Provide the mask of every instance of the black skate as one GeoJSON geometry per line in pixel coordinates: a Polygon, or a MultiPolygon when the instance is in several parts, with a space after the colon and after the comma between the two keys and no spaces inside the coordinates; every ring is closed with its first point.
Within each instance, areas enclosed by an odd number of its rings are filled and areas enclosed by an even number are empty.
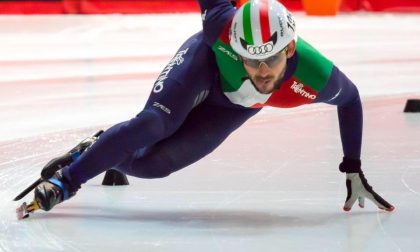
{"type": "Polygon", "coordinates": [[[64,171],[60,170],[55,173],[53,177],[45,181],[42,181],[35,189],[35,196],[31,203],[28,206],[25,201],[16,211],[17,217],[20,220],[29,217],[29,213],[35,212],[36,210],[41,209],[45,211],[48,211],[56,205],[74,196],[78,188],[76,188],[63,176],[63,172],[64,171]]]}
{"type": "Polygon", "coordinates": [[[56,205],[74,196],[78,188],[72,186],[70,182],[63,176],[62,170],[60,170],[55,173],[53,177],[47,180],[42,182],[36,187],[34,192],[35,194],[33,201],[28,205],[25,203],[20,207],[16,211],[18,219],[23,219],[29,217],[29,213],[31,213],[39,209],[46,211],[50,210],[56,205]]]}
{"type": "Polygon", "coordinates": [[[23,203],[16,211],[18,219],[28,218],[30,212],[33,212],[39,209],[50,210],[53,206],[72,196],[71,193],[77,191],[72,188],[68,189],[66,183],[69,185],[68,181],[64,180],[62,175],[60,170],[64,167],[70,165],[75,160],[88,148],[94,143],[103,132],[102,130],[94,135],[85,139],[67,153],[59,157],[52,160],[45,165],[41,172],[41,177],[16,197],[13,201],[17,201],[21,199],[34,189],[36,188],[34,200],[29,204],[23,203]]]}
{"type": "Polygon", "coordinates": [[[69,181],[63,176],[62,170],[60,170],[55,173],[53,177],[45,181],[38,185],[35,191],[34,201],[36,201],[40,209],[47,211],[51,209],[56,205],[66,200],[75,195],[78,188],[73,187],[69,181]]]}

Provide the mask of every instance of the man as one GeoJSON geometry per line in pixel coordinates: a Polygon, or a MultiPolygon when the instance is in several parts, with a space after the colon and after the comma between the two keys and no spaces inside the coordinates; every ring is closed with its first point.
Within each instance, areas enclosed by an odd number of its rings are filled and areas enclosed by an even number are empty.
{"type": "Polygon", "coordinates": [[[251,0],[236,10],[228,0],[199,0],[203,22],[203,30],[189,38],[181,47],[157,79],[144,109],[133,119],[115,125],[102,134],[96,142],[70,165],[57,172],[51,179],[40,184],[35,191],[35,199],[41,208],[47,211],[57,204],[73,196],[83,183],[110,168],[115,168],[129,175],[144,178],[162,178],[197,161],[211,152],[225,140],[227,136],[266,106],[285,108],[294,107],[306,104],[323,102],[337,106],[344,157],[339,169],[346,174],[347,198],[343,209],[349,211],[357,199],[363,208],[365,196],[382,209],[391,211],[395,208],[374,192],[362,173],[360,156],[362,133],[362,108],[357,88],[337,67],[296,34],[296,26],[293,17],[283,5],[273,0],[251,0]]]}

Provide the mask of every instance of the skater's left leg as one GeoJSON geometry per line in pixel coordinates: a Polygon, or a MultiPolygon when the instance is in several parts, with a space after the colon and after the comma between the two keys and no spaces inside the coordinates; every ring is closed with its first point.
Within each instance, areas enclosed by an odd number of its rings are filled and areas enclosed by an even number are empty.
{"type": "Polygon", "coordinates": [[[259,111],[259,109],[235,109],[216,106],[201,105],[192,111],[178,131],[168,138],[152,146],[141,149],[130,159],[115,167],[126,174],[142,178],[160,178],[165,177],[199,160],[211,152],[225,140],[231,133],[259,111]]]}

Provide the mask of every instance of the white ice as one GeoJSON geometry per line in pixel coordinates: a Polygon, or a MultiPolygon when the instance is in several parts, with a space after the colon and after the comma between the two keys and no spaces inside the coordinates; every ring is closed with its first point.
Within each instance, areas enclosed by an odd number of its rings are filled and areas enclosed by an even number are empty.
{"type": "MultiPolygon", "coordinates": [[[[420,241],[420,113],[402,113],[407,98],[420,99],[420,15],[363,13],[343,15],[333,18],[309,18],[300,13],[296,14],[299,34],[336,63],[358,86],[364,105],[364,135],[362,161],[365,174],[376,191],[397,207],[393,214],[379,210],[369,201],[364,209],[355,208],[345,213],[342,208],[346,195],[345,176],[337,170],[342,154],[335,107],[326,105],[314,105],[291,109],[266,109],[233,134],[220,148],[200,161],[164,179],[146,180],[129,177],[130,185],[123,187],[101,187],[103,174],[85,184],[75,197],[48,212],[37,212],[23,221],[16,221],[15,209],[20,203],[11,200],[38,177],[40,170],[48,160],[68,150],[81,139],[100,129],[130,118],[142,109],[156,77],[183,41],[201,27],[200,14],[184,15],[32,16],[0,16],[0,251],[269,251],[418,251],[420,241]]],[[[23,199],[30,202],[32,194],[23,199]]]]}

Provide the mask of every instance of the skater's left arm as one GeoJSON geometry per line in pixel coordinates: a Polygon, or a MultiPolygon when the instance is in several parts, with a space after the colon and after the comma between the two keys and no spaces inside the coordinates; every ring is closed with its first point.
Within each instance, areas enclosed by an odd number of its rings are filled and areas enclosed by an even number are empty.
{"type": "Polygon", "coordinates": [[[346,174],[347,197],[343,210],[350,211],[356,200],[359,200],[359,206],[363,208],[365,197],[371,200],[381,209],[391,211],[395,208],[376,193],[368,183],[361,169],[361,162],[360,158],[362,138],[363,114],[360,98],[357,88],[347,76],[334,66],[330,78],[326,87],[317,97],[316,102],[322,102],[338,106],[337,108],[342,145],[344,154],[343,160],[339,166],[340,171],[346,174]]]}

